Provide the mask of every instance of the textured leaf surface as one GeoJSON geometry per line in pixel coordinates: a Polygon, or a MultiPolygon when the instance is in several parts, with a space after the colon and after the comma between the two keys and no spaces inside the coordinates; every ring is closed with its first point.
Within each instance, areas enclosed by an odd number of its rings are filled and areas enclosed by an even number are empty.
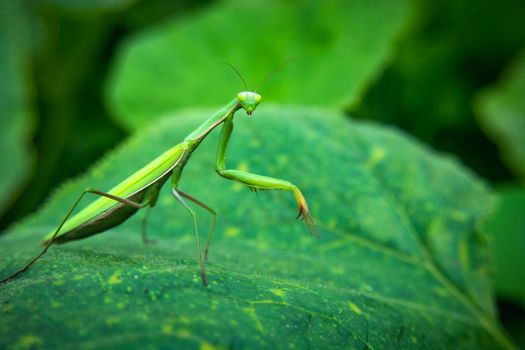
{"type": "MultiPolygon", "coordinates": [[[[304,225],[292,219],[296,209],[292,194],[274,191],[254,194],[238,184],[219,178],[213,170],[217,137],[216,133],[197,150],[184,172],[181,188],[219,210],[218,226],[208,265],[210,286],[203,289],[196,264],[191,219],[165,189],[151,218],[150,235],[159,241],[153,246],[140,243],[140,216],[104,234],[89,239],[52,248],[45,258],[19,278],[1,287],[0,347],[24,347],[127,348],[131,346],[191,348],[365,348],[498,348],[510,346],[494,318],[485,249],[473,228],[490,205],[492,196],[478,179],[454,162],[427,149],[399,133],[373,124],[352,122],[335,112],[310,109],[261,106],[253,118],[238,114],[228,157],[228,166],[292,180],[304,190],[320,229],[321,241],[310,237],[304,225]]],[[[38,240],[55,226],[79,192],[89,185],[104,190],[178,141],[210,113],[200,111],[173,116],[140,133],[95,167],[88,175],[63,187],[44,210],[0,239],[0,275],[7,275],[36,253],[38,240]]],[[[207,227],[209,217],[199,210],[201,230],[207,227]]]]}
{"type": "Polygon", "coordinates": [[[493,138],[500,148],[503,158],[521,179],[525,181],[525,51],[507,72],[506,76],[500,84],[492,88],[480,97],[479,102],[479,112],[482,125],[487,133],[493,138]]]}
{"type": "Polygon", "coordinates": [[[109,101],[119,122],[128,128],[136,128],[167,111],[183,107],[222,105],[229,96],[226,92],[239,90],[241,83],[230,69],[220,62],[225,61],[234,65],[243,73],[251,90],[271,70],[292,57],[300,56],[263,87],[264,98],[273,101],[341,107],[354,103],[388,58],[394,41],[408,15],[408,0],[395,2],[342,0],[331,1],[329,7],[325,1],[310,0],[299,2],[269,1],[236,1],[222,2],[189,18],[168,22],[129,41],[116,65],[114,75],[109,88],[109,101]]]}
{"type": "Polygon", "coordinates": [[[30,104],[31,91],[30,70],[30,51],[31,47],[27,14],[22,2],[0,0],[0,74],[2,81],[0,85],[0,153],[0,169],[2,173],[0,177],[0,214],[4,211],[26,178],[31,162],[31,153],[28,147],[32,122],[30,104]]]}

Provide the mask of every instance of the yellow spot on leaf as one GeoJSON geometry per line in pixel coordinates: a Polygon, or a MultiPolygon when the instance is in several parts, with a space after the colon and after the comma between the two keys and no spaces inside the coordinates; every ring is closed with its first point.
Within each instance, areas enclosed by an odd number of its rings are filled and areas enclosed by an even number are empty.
{"type": "Polygon", "coordinates": [[[105,321],[106,325],[111,326],[120,322],[119,318],[114,316],[113,316],[106,318],[106,320],[105,321]]]}
{"type": "Polygon", "coordinates": [[[226,228],[225,233],[226,236],[232,238],[232,237],[236,237],[240,234],[240,230],[238,227],[230,226],[226,228]]]}
{"type": "Polygon", "coordinates": [[[328,229],[335,229],[337,226],[337,220],[334,218],[330,218],[332,219],[329,219],[326,225],[328,229]]]}
{"type": "Polygon", "coordinates": [[[260,332],[262,333],[264,332],[264,328],[262,324],[259,320],[256,314],[256,311],[253,305],[248,308],[243,309],[252,319],[254,321],[256,329],[260,332]]]}
{"type": "Polygon", "coordinates": [[[348,305],[352,311],[356,313],[357,315],[361,315],[362,314],[362,310],[354,303],[352,302],[348,302],[348,305]]]}
{"type": "Polygon", "coordinates": [[[43,345],[43,341],[38,337],[32,334],[28,334],[20,337],[18,341],[16,342],[12,348],[17,349],[25,349],[36,348],[39,346],[43,345]]]}
{"type": "Polygon", "coordinates": [[[341,266],[335,266],[330,270],[333,274],[338,275],[344,275],[346,273],[345,269],[341,266]]]}
{"type": "Polygon", "coordinates": [[[444,288],[438,287],[440,288],[434,288],[435,293],[440,296],[444,297],[449,295],[448,290],[444,288]]]}
{"type": "Polygon", "coordinates": [[[455,210],[451,210],[453,211],[450,211],[450,214],[453,219],[460,222],[465,222],[469,217],[467,213],[462,211],[455,210]]]}
{"type": "Polygon", "coordinates": [[[386,150],[384,148],[378,147],[374,147],[371,153],[369,158],[365,164],[369,167],[373,167],[385,158],[386,154],[386,150]]]}
{"type": "Polygon", "coordinates": [[[200,344],[200,350],[214,350],[217,348],[215,347],[211,344],[205,341],[200,344]]]}
{"type": "Polygon", "coordinates": [[[93,172],[92,170],[92,175],[93,179],[102,179],[104,175],[102,171],[100,169],[96,168],[93,172]]]}
{"type": "Polygon", "coordinates": [[[162,333],[167,334],[172,334],[173,332],[173,326],[170,324],[164,324],[162,328],[162,333]]]}
{"type": "Polygon", "coordinates": [[[270,289],[271,292],[277,296],[282,297],[284,297],[286,294],[284,290],[280,289],[270,289]]]}
{"type": "Polygon", "coordinates": [[[246,172],[250,171],[249,170],[249,166],[247,162],[242,162],[238,164],[237,169],[238,170],[246,172]]]}
{"type": "Polygon", "coordinates": [[[179,318],[178,321],[183,324],[190,324],[191,322],[192,321],[188,318],[184,316],[183,316],[179,318]]]}
{"type": "Polygon", "coordinates": [[[257,241],[256,245],[258,249],[264,251],[269,249],[269,246],[267,242],[263,241],[257,241]]]}
{"type": "Polygon", "coordinates": [[[108,280],[108,283],[111,285],[119,284],[123,282],[122,281],[120,278],[120,272],[116,271],[108,280]]]}
{"type": "Polygon", "coordinates": [[[289,161],[289,157],[286,155],[280,155],[277,157],[277,161],[278,165],[286,165],[289,161]]]}
{"type": "Polygon", "coordinates": [[[190,338],[191,336],[191,332],[187,329],[181,329],[177,331],[176,335],[180,338],[190,338]]]}

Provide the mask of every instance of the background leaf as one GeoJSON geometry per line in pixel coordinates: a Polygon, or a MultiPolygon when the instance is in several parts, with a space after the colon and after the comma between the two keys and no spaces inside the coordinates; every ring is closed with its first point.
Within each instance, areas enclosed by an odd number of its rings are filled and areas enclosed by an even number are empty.
{"type": "Polygon", "coordinates": [[[33,118],[31,105],[32,91],[32,86],[30,64],[30,56],[32,48],[29,32],[29,20],[27,10],[22,2],[14,2],[7,0],[0,0],[0,76],[2,80],[0,87],[0,151],[2,155],[0,159],[0,169],[2,173],[0,177],[0,215],[13,200],[26,180],[32,163],[31,150],[29,143],[31,135],[33,118]]]}
{"type": "MultiPolygon", "coordinates": [[[[305,225],[291,219],[296,209],[291,194],[273,191],[254,195],[241,186],[218,177],[213,171],[217,135],[204,142],[184,172],[180,187],[219,210],[219,222],[209,264],[210,286],[205,290],[197,273],[191,219],[164,190],[150,221],[150,234],[160,240],[154,247],[140,244],[139,216],[98,237],[53,248],[47,256],[21,277],[1,287],[0,344],[28,345],[51,348],[59,346],[80,348],[125,347],[139,343],[159,347],[225,347],[244,348],[284,346],[294,347],[451,348],[498,348],[511,346],[494,319],[484,243],[475,232],[476,223],[488,210],[493,198],[482,182],[452,160],[439,155],[397,132],[372,124],[349,121],[335,111],[262,105],[254,117],[247,119],[239,112],[228,158],[229,166],[293,180],[304,190],[320,229],[321,241],[309,237],[305,225]]],[[[35,252],[38,240],[54,227],[78,193],[88,185],[105,189],[179,140],[209,114],[202,111],[173,116],[140,133],[98,165],[86,176],[62,188],[44,210],[0,239],[0,266],[10,266],[1,271],[2,277],[17,268],[35,252]]],[[[206,227],[208,216],[199,212],[201,226],[206,227]]]]}
{"type": "Polygon", "coordinates": [[[226,92],[241,90],[241,83],[221,61],[232,63],[243,73],[251,90],[269,72],[284,61],[296,56],[300,57],[278,74],[263,89],[263,98],[274,101],[342,107],[354,104],[388,58],[394,41],[408,16],[408,1],[385,2],[381,1],[339,1],[332,1],[330,7],[321,1],[288,2],[276,1],[230,1],[202,11],[187,19],[176,19],[129,40],[115,66],[108,92],[109,103],[119,123],[127,128],[134,129],[167,111],[183,107],[222,105],[229,96],[226,92]]]}
{"type": "Polygon", "coordinates": [[[525,52],[523,52],[507,70],[500,82],[479,94],[476,103],[478,118],[484,130],[498,146],[502,159],[514,173],[516,177],[516,183],[506,182],[498,187],[499,205],[483,228],[490,240],[490,248],[493,259],[494,281],[504,318],[505,326],[520,345],[525,347],[525,259],[522,251],[525,246],[525,188],[525,123],[525,52]]]}
{"type": "Polygon", "coordinates": [[[506,73],[506,77],[499,84],[484,92],[478,99],[478,106],[480,121],[486,132],[494,141],[499,146],[502,157],[516,174],[519,177],[525,182],[525,53],[524,51],[506,73]]]}
{"type": "Polygon", "coordinates": [[[477,123],[475,110],[472,102],[481,89],[495,83],[507,65],[522,49],[525,36],[525,26],[521,25],[525,14],[525,2],[512,0],[506,1],[476,0],[449,1],[420,0],[411,2],[411,21],[399,40],[390,62],[367,91],[362,101],[349,110],[353,116],[394,124],[441,151],[454,154],[478,174],[492,181],[509,181],[513,177],[500,159],[496,148],[486,136],[477,123]]]}

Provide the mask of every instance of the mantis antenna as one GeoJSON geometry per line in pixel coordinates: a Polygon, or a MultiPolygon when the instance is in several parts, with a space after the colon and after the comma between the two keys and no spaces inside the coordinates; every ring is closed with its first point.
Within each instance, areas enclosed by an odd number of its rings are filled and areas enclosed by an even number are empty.
{"type": "Polygon", "coordinates": [[[282,63],[278,66],[265,77],[261,80],[254,91],[255,92],[257,92],[259,88],[260,87],[272,76],[277,72],[283,68],[288,64],[294,60],[300,57],[301,56],[296,56],[289,59],[282,63]]]}
{"type": "Polygon", "coordinates": [[[238,76],[241,80],[243,84],[246,89],[246,91],[249,91],[249,89],[244,79],[238,70],[231,64],[227,62],[221,62],[229,66],[238,76]]]}

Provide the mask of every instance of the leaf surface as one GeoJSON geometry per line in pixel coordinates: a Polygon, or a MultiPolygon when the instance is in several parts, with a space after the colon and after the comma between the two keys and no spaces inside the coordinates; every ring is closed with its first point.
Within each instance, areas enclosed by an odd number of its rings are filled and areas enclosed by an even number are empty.
{"type": "MultiPolygon", "coordinates": [[[[218,177],[213,170],[218,132],[213,133],[196,151],[184,171],[180,188],[215,208],[220,214],[207,268],[211,285],[203,289],[197,267],[191,218],[165,188],[150,219],[149,232],[157,245],[143,245],[140,240],[140,214],[105,234],[55,247],[25,274],[1,287],[0,347],[19,346],[94,348],[128,348],[132,346],[191,348],[293,348],[505,348],[512,347],[495,320],[487,271],[486,248],[474,230],[478,221],[490,208],[493,197],[482,182],[454,161],[432,151],[399,132],[373,124],[352,121],[335,111],[262,105],[252,118],[239,111],[227,158],[227,166],[291,180],[304,191],[321,233],[321,240],[310,237],[304,224],[293,219],[296,209],[292,194],[278,191],[262,191],[255,195],[239,184],[218,177]]],[[[79,193],[88,186],[105,190],[179,141],[208,115],[209,111],[187,111],[153,124],[96,165],[86,176],[64,186],[42,211],[0,238],[0,274],[4,276],[22,266],[37,250],[38,241],[57,224],[79,193]]],[[[210,221],[206,212],[197,209],[202,237],[210,221]]]]}

